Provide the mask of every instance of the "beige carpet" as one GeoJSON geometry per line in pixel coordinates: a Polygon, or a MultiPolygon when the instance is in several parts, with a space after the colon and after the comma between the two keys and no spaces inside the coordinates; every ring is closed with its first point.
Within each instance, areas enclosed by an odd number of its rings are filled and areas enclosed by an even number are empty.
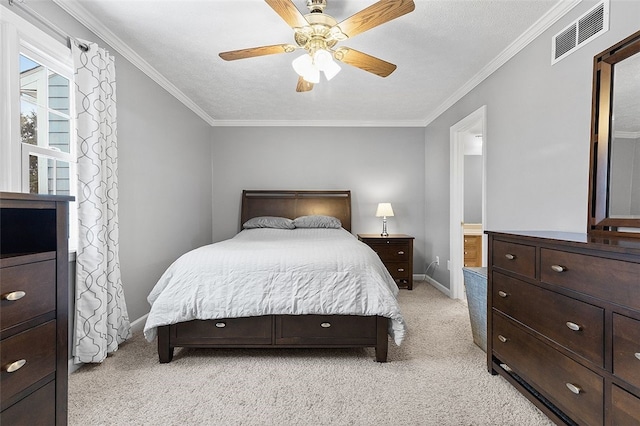
{"type": "Polygon", "coordinates": [[[417,282],[413,291],[401,290],[401,306],[409,327],[409,335],[399,348],[390,342],[388,364],[374,363],[372,349],[316,350],[177,350],[172,364],[158,364],[155,343],[147,343],[141,334],[137,334],[101,365],[85,366],[69,377],[69,425],[95,425],[329,425],[552,425],[550,421],[502,378],[487,373],[484,352],[473,344],[466,305],[448,298],[426,283],[417,282]]]}

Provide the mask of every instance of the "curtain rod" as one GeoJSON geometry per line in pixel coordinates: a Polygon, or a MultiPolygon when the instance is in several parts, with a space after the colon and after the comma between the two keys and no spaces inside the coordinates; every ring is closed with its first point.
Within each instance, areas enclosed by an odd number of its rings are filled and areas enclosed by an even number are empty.
{"type": "Polygon", "coordinates": [[[26,4],[23,0],[8,0],[9,6],[16,6],[48,28],[59,36],[67,41],[67,47],[71,48],[72,41],[81,49],[85,51],[89,51],[89,46],[85,43],[80,42],[63,31],[57,26],[45,18],[26,4]]]}

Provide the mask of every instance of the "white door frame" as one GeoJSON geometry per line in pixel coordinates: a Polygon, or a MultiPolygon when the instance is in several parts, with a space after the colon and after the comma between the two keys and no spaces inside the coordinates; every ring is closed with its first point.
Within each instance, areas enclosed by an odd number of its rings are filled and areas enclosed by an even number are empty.
{"type": "MultiPolygon", "coordinates": [[[[462,227],[464,216],[464,140],[461,136],[480,120],[482,124],[482,133],[483,137],[482,152],[483,159],[482,184],[482,228],[484,232],[486,207],[486,147],[487,137],[486,106],[482,106],[450,128],[450,266],[450,297],[454,299],[464,299],[465,295],[462,268],[464,264],[463,253],[463,232],[462,227]]],[[[486,238],[483,233],[483,267],[486,262],[486,238]]]]}

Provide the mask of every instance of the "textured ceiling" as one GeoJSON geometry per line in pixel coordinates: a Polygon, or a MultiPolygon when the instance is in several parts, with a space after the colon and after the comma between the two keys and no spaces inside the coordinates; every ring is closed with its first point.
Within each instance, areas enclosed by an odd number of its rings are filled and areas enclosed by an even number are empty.
{"type": "MultiPolygon", "coordinates": [[[[53,0],[119,50],[140,58],[142,62],[174,87],[174,93],[212,125],[254,124],[393,125],[424,125],[444,108],[461,89],[475,80],[533,26],[571,2],[554,0],[417,0],[415,11],[340,43],[398,65],[396,71],[385,79],[342,63],[342,70],[331,82],[321,81],[311,92],[296,93],[297,76],[290,63],[303,51],[225,62],[218,56],[219,52],[258,46],[294,42],[292,29],[262,0],[84,0],[53,0]]],[[[325,13],[341,21],[375,2],[370,0],[329,0],[325,13]]],[[[308,12],[305,0],[295,0],[296,7],[304,14],[308,12]]]]}

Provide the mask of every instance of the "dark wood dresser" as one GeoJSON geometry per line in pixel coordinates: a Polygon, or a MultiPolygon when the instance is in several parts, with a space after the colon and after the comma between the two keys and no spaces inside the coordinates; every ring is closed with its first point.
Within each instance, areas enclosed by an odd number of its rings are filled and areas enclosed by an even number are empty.
{"type": "Polygon", "coordinates": [[[512,233],[488,232],[488,286],[487,351],[489,372],[503,376],[557,424],[602,425],[640,425],[640,238],[598,238],[583,234],[543,232],[524,232],[512,233]]]}
{"type": "Polygon", "coordinates": [[[379,256],[398,286],[412,290],[413,286],[413,243],[414,237],[402,234],[391,234],[385,237],[378,234],[358,234],[358,239],[371,247],[379,256]]]}
{"type": "Polygon", "coordinates": [[[0,191],[0,330],[1,359],[0,394],[1,404],[0,425],[63,425],[67,424],[68,320],[68,204],[72,197],[6,193],[0,191]]]}

